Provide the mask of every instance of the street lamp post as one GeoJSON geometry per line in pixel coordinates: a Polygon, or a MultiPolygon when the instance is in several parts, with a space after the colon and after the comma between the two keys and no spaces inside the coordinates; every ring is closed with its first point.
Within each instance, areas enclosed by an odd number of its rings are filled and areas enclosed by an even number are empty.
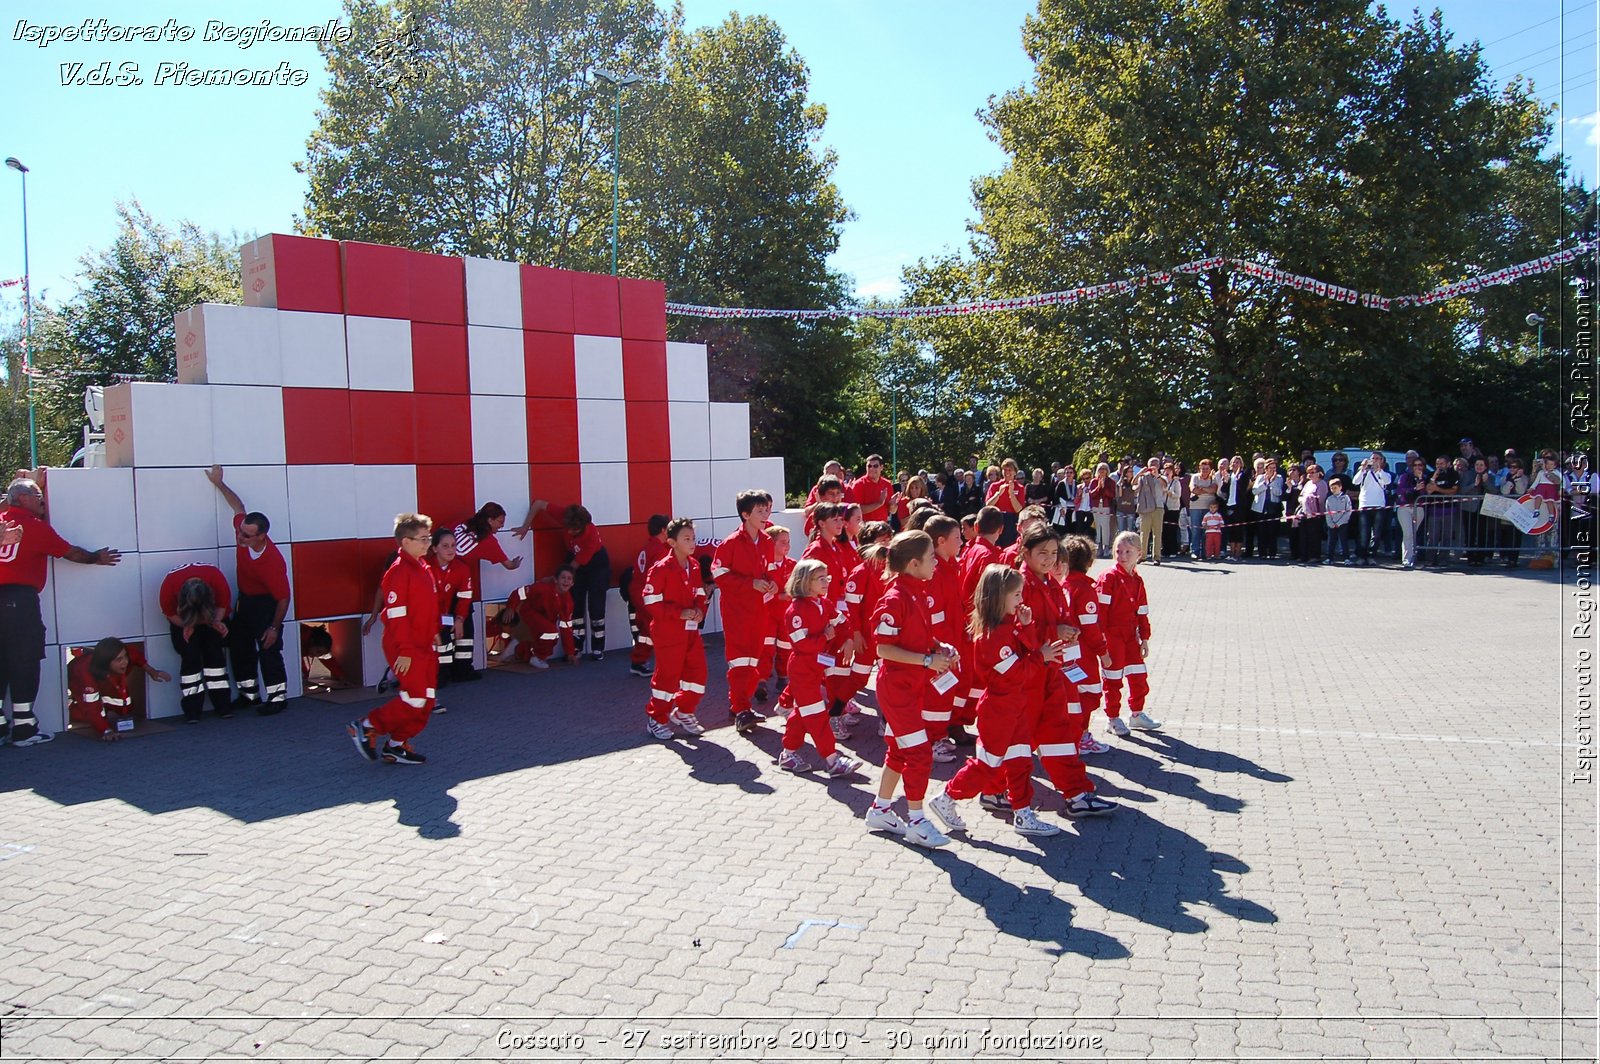
{"type": "Polygon", "coordinates": [[[28,412],[30,455],[30,468],[37,469],[38,463],[36,422],[32,384],[31,360],[32,356],[31,337],[31,274],[29,260],[27,220],[26,176],[30,169],[13,156],[5,159],[6,166],[19,172],[22,177],[22,204],[24,271],[23,285],[24,289],[24,327],[25,331],[23,367],[26,380],[28,412]]]}
{"type": "Polygon", "coordinates": [[[622,90],[644,79],[636,74],[624,75],[598,67],[594,72],[595,76],[615,86],[616,90],[613,166],[613,219],[611,245],[611,271],[614,276],[618,271],[618,234],[620,203],[620,146],[622,90]]]}

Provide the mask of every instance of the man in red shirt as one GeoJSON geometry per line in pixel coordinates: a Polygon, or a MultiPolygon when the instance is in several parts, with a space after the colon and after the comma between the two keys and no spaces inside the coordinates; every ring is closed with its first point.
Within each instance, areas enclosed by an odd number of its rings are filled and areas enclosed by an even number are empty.
{"type": "Polygon", "coordinates": [[[0,514],[4,532],[0,539],[0,699],[9,693],[12,703],[10,743],[21,748],[50,741],[54,735],[39,730],[33,707],[40,683],[40,663],[44,656],[45,632],[39,600],[48,576],[48,559],[54,557],[82,564],[117,565],[121,553],[107,546],[92,552],[67,543],[46,523],[44,498],[36,482],[21,477],[9,485],[0,514]]]}
{"type": "Polygon", "coordinates": [[[890,505],[895,495],[895,484],[882,476],[883,460],[881,455],[869,455],[866,461],[866,475],[851,482],[845,493],[845,501],[861,504],[864,522],[880,521],[889,522],[890,505]]]}
{"type": "Polygon", "coordinates": [[[253,706],[261,716],[278,713],[286,706],[287,674],[282,654],[282,625],[291,601],[286,561],[268,535],[270,523],[264,513],[247,511],[239,496],[224,483],[222,466],[214,466],[205,474],[234,511],[233,524],[237,538],[237,598],[229,637],[235,681],[239,696],[237,704],[253,706]],[[258,694],[257,663],[264,686],[258,694]]]}

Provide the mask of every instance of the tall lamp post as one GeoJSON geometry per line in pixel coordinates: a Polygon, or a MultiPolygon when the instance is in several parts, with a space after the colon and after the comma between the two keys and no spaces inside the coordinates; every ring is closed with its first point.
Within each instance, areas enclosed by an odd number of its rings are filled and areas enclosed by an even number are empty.
{"type": "Polygon", "coordinates": [[[9,157],[4,160],[6,166],[19,172],[22,177],[22,209],[23,231],[24,273],[24,324],[25,332],[23,365],[27,390],[30,455],[30,468],[36,469],[38,465],[36,419],[32,392],[31,349],[31,276],[28,251],[26,177],[30,169],[14,157],[9,157]]]}
{"type": "Polygon", "coordinates": [[[616,87],[613,166],[613,219],[611,245],[611,272],[617,275],[618,233],[620,202],[620,146],[622,90],[643,80],[640,75],[632,74],[625,75],[604,69],[595,68],[594,75],[616,87]]]}
{"type": "Polygon", "coordinates": [[[1528,325],[1535,326],[1537,331],[1536,336],[1536,355],[1542,360],[1542,327],[1546,319],[1537,313],[1530,313],[1526,316],[1525,320],[1528,325]]]}

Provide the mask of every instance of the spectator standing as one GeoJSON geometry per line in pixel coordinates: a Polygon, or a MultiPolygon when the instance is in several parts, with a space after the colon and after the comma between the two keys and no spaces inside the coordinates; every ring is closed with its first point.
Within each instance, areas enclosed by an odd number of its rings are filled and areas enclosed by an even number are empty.
{"type": "Polygon", "coordinates": [[[1201,458],[1198,465],[1198,471],[1189,478],[1188,490],[1189,498],[1189,528],[1191,552],[1196,557],[1203,557],[1204,520],[1217,496],[1217,480],[1210,458],[1201,458]]]}
{"type": "Polygon", "coordinates": [[[1252,476],[1246,472],[1242,455],[1234,455],[1228,462],[1219,484],[1219,492],[1224,516],[1228,522],[1227,535],[1230,556],[1235,560],[1240,559],[1245,537],[1245,523],[1252,517],[1252,476]]]}
{"type": "Polygon", "coordinates": [[[1371,565],[1378,556],[1381,548],[1381,529],[1392,478],[1387,469],[1385,456],[1380,452],[1375,450],[1361,464],[1352,482],[1358,490],[1356,532],[1356,554],[1360,564],[1371,565]]]}
{"type": "Polygon", "coordinates": [[[1078,486],[1074,469],[1070,466],[1065,466],[1059,472],[1052,487],[1052,513],[1054,526],[1064,534],[1076,531],[1078,486]]]}
{"type": "Polygon", "coordinates": [[[1459,509],[1454,497],[1460,493],[1461,482],[1450,455],[1439,455],[1433,473],[1424,487],[1426,505],[1430,507],[1428,526],[1432,533],[1428,538],[1431,549],[1426,552],[1425,564],[1440,567],[1451,558],[1451,552],[1459,546],[1459,509]]]}
{"type": "Polygon", "coordinates": [[[1017,539],[1017,516],[1026,504],[1026,486],[1020,481],[1018,463],[1012,458],[1005,458],[1000,468],[1000,478],[989,484],[985,496],[985,505],[993,506],[1002,513],[1006,525],[998,543],[1002,548],[1011,545],[1017,539]]]}
{"type": "Polygon", "coordinates": [[[1329,490],[1323,481],[1320,466],[1312,462],[1307,468],[1299,500],[1299,514],[1301,518],[1296,543],[1296,560],[1308,564],[1319,564],[1322,557],[1321,540],[1326,527],[1324,501],[1329,490]]]}
{"type": "Polygon", "coordinates": [[[1160,565],[1161,531],[1165,510],[1166,486],[1157,457],[1152,456],[1134,477],[1140,553],[1154,565],[1160,565]]]}
{"type": "Polygon", "coordinates": [[[935,501],[945,515],[958,521],[962,515],[960,477],[953,471],[936,475],[936,486],[935,501]]]}
{"type": "Polygon", "coordinates": [[[290,589],[286,563],[279,548],[269,539],[270,522],[264,513],[247,511],[240,497],[225,484],[223,467],[213,465],[206,475],[234,512],[233,525],[236,535],[236,582],[238,591],[229,632],[231,657],[238,698],[234,704],[253,707],[261,716],[280,713],[287,704],[287,673],[282,651],[283,623],[290,604],[290,589]],[[258,663],[261,686],[258,694],[257,679],[258,663]]]}
{"type": "Polygon", "coordinates": [[[1408,468],[1400,474],[1396,482],[1397,512],[1402,540],[1402,564],[1404,568],[1415,569],[1418,557],[1418,535],[1427,515],[1422,503],[1427,481],[1426,466],[1420,457],[1410,458],[1408,468]]]}
{"type": "Polygon", "coordinates": [[[1481,512],[1483,496],[1493,490],[1493,479],[1485,457],[1479,453],[1472,461],[1470,467],[1463,472],[1460,496],[1466,561],[1469,566],[1480,566],[1488,561],[1493,545],[1487,538],[1487,523],[1481,512]]]}
{"type": "MultiPolygon", "coordinates": [[[[1276,557],[1279,526],[1274,514],[1273,489],[1276,483],[1267,459],[1257,456],[1253,461],[1251,480],[1251,497],[1249,522],[1245,527],[1244,546],[1244,557],[1258,556],[1265,558],[1276,557]]],[[[1280,487],[1278,502],[1287,507],[1288,499],[1280,487]]]]}
{"type": "Polygon", "coordinates": [[[983,491],[978,482],[978,473],[973,470],[967,470],[963,472],[960,487],[960,517],[975,516],[983,506],[983,491]]]}
{"type": "Polygon", "coordinates": [[[1053,497],[1053,486],[1046,482],[1045,471],[1041,468],[1032,469],[1031,479],[1025,490],[1025,497],[1027,505],[1037,505],[1049,512],[1051,501],[1053,497]]]}
{"type": "MultiPolygon", "coordinates": [[[[1501,483],[1500,494],[1518,500],[1529,491],[1530,479],[1520,458],[1513,455],[1508,460],[1506,474],[1501,483]]],[[[1514,568],[1523,549],[1526,537],[1511,523],[1499,520],[1502,556],[1508,566],[1514,568]]]]}
{"type": "Polygon", "coordinates": [[[1131,460],[1124,459],[1120,464],[1119,472],[1116,478],[1117,488],[1116,508],[1118,533],[1125,532],[1137,534],[1138,505],[1135,490],[1135,472],[1131,460]]]}
{"type": "Polygon", "coordinates": [[[1180,517],[1186,485],[1184,479],[1179,475],[1176,462],[1167,458],[1163,462],[1161,475],[1164,489],[1163,510],[1161,517],[1161,552],[1163,557],[1171,558],[1178,555],[1180,548],[1180,517]]]}
{"type": "Polygon", "coordinates": [[[1354,501],[1344,489],[1344,481],[1330,478],[1327,483],[1329,492],[1324,502],[1329,541],[1326,560],[1330,565],[1337,561],[1348,566],[1354,563],[1354,556],[1349,545],[1348,536],[1354,501]]]}
{"type": "Polygon", "coordinates": [[[1340,483],[1342,493],[1349,494],[1353,491],[1353,477],[1349,470],[1349,457],[1342,451],[1335,451],[1330,460],[1330,469],[1326,471],[1322,480],[1331,493],[1331,485],[1336,481],[1340,483]]]}
{"type": "Polygon", "coordinates": [[[1108,463],[1103,461],[1097,464],[1094,476],[1089,483],[1087,490],[1099,558],[1109,558],[1113,539],[1113,516],[1117,508],[1119,487],[1112,477],[1108,463]]]}
{"type": "Polygon", "coordinates": [[[1281,498],[1282,518],[1280,522],[1274,522],[1271,531],[1273,547],[1275,553],[1280,525],[1287,532],[1292,556],[1296,561],[1301,561],[1299,547],[1300,500],[1305,486],[1305,481],[1302,467],[1298,463],[1289,465],[1281,498]]]}
{"type": "Polygon", "coordinates": [[[897,493],[895,483],[883,477],[884,461],[881,456],[874,454],[866,458],[866,475],[849,483],[845,492],[845,501],[860,504],[864,522],[888,522],[891,516],[893,496],[897,493]]]}

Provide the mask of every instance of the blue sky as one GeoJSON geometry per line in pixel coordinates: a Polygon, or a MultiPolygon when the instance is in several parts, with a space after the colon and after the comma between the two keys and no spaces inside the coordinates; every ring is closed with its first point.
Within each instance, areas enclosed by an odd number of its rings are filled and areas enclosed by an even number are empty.
{"type": "MultiPolygon", "coordinates": [[[[58,301],[74,291],[78,257],[114,238],[116,201],[137,198],[160,222],[185,220],[222,233],[289,231],[303,203],[304,181],[294,170],[314,121],[323,74],[314,45],[259,43],[250,48],[202,40],[209,19],[233,24],[317,25],[341,15],[338,0],[129,3],[11,1],[0,19],[0,89],[8,106],[0,134],[0,156],[16,156],[31,168],[28,188],[31,263],[35,289],[58,301]],[[172,22],[195,29],[194,40],[151,44],[56,42],[46,47],[18,37],[20,25],[73,25],[89,17],[120,25],[172,22]],[[154,85],[158,62],[204,67],[303,68],[309,73],[305,86],[183,87],[154,85]],[[139,64],[143,86],[62,86],[61,64],[83,62],[86,70],[104,61],[139,64]]],[[[684,0],[690,26],[717,23],[731,10],[773,17],[811,68],[813,99],[829,107],[825,140],[840,156],[835,179],[857,217],[847,227],[834,265],[853,276],[862,295],[895,295],[901,267],[926,254],[965,245],[972,176],[1000,169],[1005,161],[974,116],[990,96],[1024,83],[1031,73],[1019,39],[1022,20],[1034,5],[1023,0],[756,0],[735,5],[723,0],[684,0]]],[[[1526,72],[1546,99],[1558,99],[1564,62],[1566,90],[1565,149],[1576,170],[1594,185],[1597,166],[1596,0],[1440,0],[1446,26],[1461,40],[1479,39],[1497,81],[1526,72]]],[[[20,182],[14,170],[0,170],[0,280],[22,274],[20,182]]],[[[16,314],[19,288],[0,291],[0,315],[16,314]]]]}

